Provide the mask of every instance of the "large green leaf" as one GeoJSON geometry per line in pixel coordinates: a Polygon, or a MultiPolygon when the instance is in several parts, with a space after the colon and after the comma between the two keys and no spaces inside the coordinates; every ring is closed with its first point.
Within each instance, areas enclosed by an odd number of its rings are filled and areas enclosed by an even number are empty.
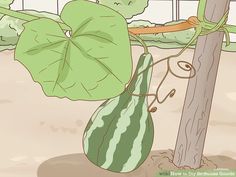
{"type": "Polygon", "coordinates": [[[109,7],[115,10],[121,14],[126,18],[131,18],[136,15],[143,13],[146,7],[148,6],[148,1],[150,0],[97,0],[97,2],[101,4],[109,7]]]}
{"type": "Polygon", "coordinates": [[[106,7],[87,1],[80,0],[70,2],[65,6],[61,15],[61,19],[73,30],[65,32],[54,20],[43,18],[29,22],[24,25],[25,28],[18,42],[16,50],[16,59],[20,61],[30,72],[34,80],[40,83],[46,95],[51,96],[56,96],[61,98],[66,97],[72,100],[96,100],[105,99],[119,95],[123,91],[131,76],[132,62],[131,57],[130,44],[126,22],[124,18],[116,12],[106,7]]]}
{"type": "MultiPolygon", "coordinates": [[[[12,4],[14,0],[0,0],[0,7],[8,8],[9,9],[11,4],[12,4]]],[[[0,14],[0,19],[5,15],[1,14],[0,14]]]]}

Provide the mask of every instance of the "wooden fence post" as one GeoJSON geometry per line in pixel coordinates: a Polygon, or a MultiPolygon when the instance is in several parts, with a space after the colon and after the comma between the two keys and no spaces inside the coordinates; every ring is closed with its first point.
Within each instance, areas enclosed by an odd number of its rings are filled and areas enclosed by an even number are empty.
{"type": "MultiPolygon", "coordinates": [[[[195,169],[200,167],[203,152],[207,130],[210,113],[214,91],[220,58],[222,45],[224,34],[223,32],[214,32],[214,33],[204,36],[199,37],[197,43],[194,57],[193,61],[193,65],[197,72],[195,77],[189,80],[181,121],[178,135],[175,150],[173,163],[179,167],[187,166],[195,169]]],[[[229,8],[230,0],[207,0],[207,3],[205,15],[208,20],[214,22],[218,22],[226,12],[229,8]]]]}
{"type": "Polygon", "coordinates": [[[172,20],[174,21],[178,21],[180,18],[180,0],[172,0],[172,20]]]}

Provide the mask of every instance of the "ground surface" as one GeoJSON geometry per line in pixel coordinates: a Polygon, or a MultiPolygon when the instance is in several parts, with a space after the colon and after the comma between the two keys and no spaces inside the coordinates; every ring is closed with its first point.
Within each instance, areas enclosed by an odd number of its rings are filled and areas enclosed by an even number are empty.
{"type": "MultiPolygon", "coordinates": [[[[73,154],[59,157],[51,159],[43,163],[39,168],[38,173],[38,177],[81,177],[89,177],[93,176],[100,177],[154,177],[160,172],[163,170],[168,170],[172,171],[179,170],[172,162],[173,156],[173,151],[169,150],[164,150],[160,151],[152,151],[147,160],[136,170],[132,172],[123,174],[113,173],[102,169],[95,166],[88,161],[86,157],[82,154],[73,154]]],[[[215,169],[224,168],[229,168],[233,169],[236,165],[236,161],[228,157],[224,156],[213,156],[209,157],[203,157],[201,164],[201,170],[215,169]]],[[[190,169],[188,168],[181,168],[184,169],[190,169]]]]}
{"type": "MultiPolygon", "coordinates": [[[[95,110],[102,102],[87,102],[83,101],[72,102],[66,99],[48,98],[43,94],[39,85],[34,83],[26,69],[19,63],[14,60],[14,51],[5,51],[0,53],[0,138],[1,142],[0,155],[0,177],[36,177],[36,173],[39,165],[46,160],[58,156],[82,152],[82,137],[83,131],[90,117],[95,110]]],[[[235,139],[236,135],[236,84],[235,80],[236,72],[236,53],[223,52],[218,75],[217,82],[205,147],[204,154],[208,156],[214,156],[219,155],[215,160],[219,159],[221,155],[230,157],[236,159],[236,143],[235,139]]],[[[160,95],[163,96],[173,87],[177,89],[176,96],[162,105],[158,105],[158,111],[152,115],[155,125],[155,132],[156,136],[154,141],[153,150],[169,149],[174,149],[186,88],[187,84],[187,80],[182,80],[169,76],[162,88],[160,95]]],[[[153,83],[150,90],[153,92],[163,75],[165,70],[165,65],[160,65],[155,68],[153,83]]],[[[156,61],[160,58],[177,52],[179,50],[165,50],[154,48],[149,48],[156,61]]],[[[134,47],[133,52],[134,66],[137,62],[138,57],[142,52],[141,47],[134,47]]],[[[188,50],[179,60],[192,60],[193,50],[188,50]]],[[[224,164],[235,165],[233,161],[229,160],[224,164]]],[[[187,74],[180,71],[176,69],[176,73],[187,74]]],[[[176,62],[173,60],[172,65],[174,66],[176,62]]]]}

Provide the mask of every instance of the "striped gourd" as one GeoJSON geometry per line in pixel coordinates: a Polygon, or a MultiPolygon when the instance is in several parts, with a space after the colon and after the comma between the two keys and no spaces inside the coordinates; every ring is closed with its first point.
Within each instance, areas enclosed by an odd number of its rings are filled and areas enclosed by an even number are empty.
{"type": "Polygon", "coordinates": [[[153,143],[154,131],[151,115],[148,111],[148,107],[147,98],[143,96],[143,97],[134,96],[129,93],[139,94],[148,93],[152,72],[152,67],[145,69],[152,64],[153,60],[151,54],[143,54],[140,58],[132,81],[129,86],[129,91],[125,91],[119,96],[108,100],[101,105],[92,116],[84,132],[83,145],[84,151],[87,157],[91,162],[100,167],[115,172],[129,172],[134,170],[140,166],[145,160],[150,152],[153,143]],[[137,75],[138,73],[142,74],[137,75]]]}

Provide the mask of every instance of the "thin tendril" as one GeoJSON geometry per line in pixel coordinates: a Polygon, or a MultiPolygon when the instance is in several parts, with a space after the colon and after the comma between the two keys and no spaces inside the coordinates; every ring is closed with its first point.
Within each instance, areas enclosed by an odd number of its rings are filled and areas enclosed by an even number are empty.
{"type": "Polygon", "coordinates": [[[177,66],[184,71],[188,71],[191,73],[190,76],[181,76],[173,72],[173,71],[171,67],[170,62],[171,57],[167,57],[153,63],[153,64],[147,67],[146,69],[139,73],[134,75],[128,87],[127,86],[127,90],[132,96],[145,97],[154,97],[154,98],[151,102],[148,107],[148,111],[151,112],[156,112],[157,108],[153,106],[156,101],[159,104],[163,104],[168,98],[172,98],[175,94],[176,93],[176,89],[174,88],[161,100],[159,97],[160,88],[161,88],[169,73],[170,73],[174,76],[181,79],[189,79],[195,77],[196,73],[196,71],[194,67],[189,62],[185,61],[179,61],[177,62],[177,66]],[[155,93],[146,93],[136,94],[131,92],[130,90],[130,86],[138,76],[151,67],[153,67],[157,64],[163,62],[166,61],[167,63],[167,70],[163,78],[157,88],[155,93]],[[184,66],[181,65],[183,62],[184,66]]]}
{"type": "Polygon", "coordinates": [[[170,60],[167,60],[169,72],[174,76],[181,79],[188,79],[193,78],[196,74],[196,70],[189,62],[185,61],[179,61],[177,62],[177,66],[184,71],[190,72],[190,74],[192,70],[193,74],[189,76],[182,76],[175,74],[172,70],[170,66],[170,60]],[[186,67],[181,66],[181,62],[182,63],[186,64],[184,66],[186,67]]]}
{"type": "Polygon", "coordinates": [[[134,33],[129,32],[129,35],[135,39],[143,46],[144,50],[144,51],[145,54],[149,53],[148,50],[148,48],[146,44],[143,40],[142,38],[137,35],[133,34],[134,33]]]}
{"type": "Polygon", "coordinates": [[[175,94],[176,90],[177,89],[173,89],[163,98],[165,99],[160,100],[159,97],[159,92],[161,87],[166,79],[168,75],[170,70],[169,65],[167,71],[165,74],[163,78],[158,86],[156,90],[156,101],[160,104],[164,103],[167,99],[171,95],[175,94]]]}

